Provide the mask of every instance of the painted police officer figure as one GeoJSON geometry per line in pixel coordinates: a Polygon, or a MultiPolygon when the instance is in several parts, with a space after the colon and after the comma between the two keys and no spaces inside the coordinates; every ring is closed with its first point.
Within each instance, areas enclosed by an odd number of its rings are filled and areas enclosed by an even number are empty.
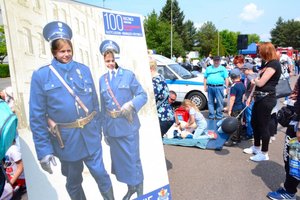
{"type": "Polygon", "coordinates": [[[103,123],[103,131],[107,142],[110,147],[110,151],[112,163],[112,173],[116,175],[117,180],[121,182],[126,183],[128,187],[128,191],[123,198],[123,200],[129,200],[131,196],[135,193],[140,197],[143,193],[143,172],[140,158],[139,143],[139,134],[140,122],[137,113],[147,101],[147,95],[132,71],[119,67],[115,60],[115,53],[119,53],[119,48],[117,44],[109,39],[102,42],[100,47],[100,51],[104,58],[105,64],[109,71],[101,77],[99,81],[101,105],[101,115],[103,123]]]}
{"type": "Polygon", "coordinates": [[[71,199],[74,200],[82,200],[86,199],[82,186],[82,182],[83,162],[86,165],[96,182],[103,198],[109,200],[114,199],[111,181],[109,176],[104,167],[102,155],[101,136],[101,122],[99,119],[99,107],[98,100],[90,69],[86,66],[73,60],[73,50],[71,40],[72,32],[68,25],[62,22],[55,21],[48,24],[44,27],[43,34],[46,40],[50,42],[51,46],[51,50],[54,57],[50,65],[44,66],[33,72],[31,83],[30,98],[30,125],[38,159],[43,169],[52,174],[51,164],[56,165],[54,155],[61,161],[61,172],[66,178],[66,188],[71,199]],[[51,128],[55,127],[56,132],[48,131],[48,126],[51,128]],[[71,94],[67,87],[70,87],[74,94],[71,94]],[[48,122],[51,120],[52,124],[48,122]]]}

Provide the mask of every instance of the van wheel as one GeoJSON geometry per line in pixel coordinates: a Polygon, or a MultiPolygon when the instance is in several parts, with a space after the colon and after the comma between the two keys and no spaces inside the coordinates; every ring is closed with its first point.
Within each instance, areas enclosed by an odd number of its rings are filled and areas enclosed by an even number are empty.
{"type": "Polygon", "coordinates": [[[206,107],[207,101],[205,96],[200,92],[192,92],[187,96],[187,100],[188,99],[195,103],[199,109],[200,110],[204,109],[206,107]]]}

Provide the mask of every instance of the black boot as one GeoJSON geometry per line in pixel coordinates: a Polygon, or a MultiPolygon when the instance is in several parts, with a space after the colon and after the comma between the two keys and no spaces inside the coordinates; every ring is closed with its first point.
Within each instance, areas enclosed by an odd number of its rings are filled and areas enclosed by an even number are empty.
{"type": "Polygon", "coordinates": [[[238,143],[230,139],[228,140],[224,143],[224,146],[230,147],[235,145],[238,143]]]}
{"type": "Polygon", "coordinates": [[[143,182],[135,186],[126,185],[128,186],[128,190],[126,194],[123,198],[123,200],[130,200],[131,196],[136,192],[137,192],[137,197],[141,196],[142,194],[143,196],[143,182]]]}
{"type": "Polygon", "coordinates": [[[141,183],[136,186],[137,196],[138,197],[143,195],[143,182],[141,183]]]}
{"type": "Polygon", "coordinates": [[[237,134],[237,131],[232,134],[230,136],[226,142],[225,141],[224,146],[230,147],[236,145],[238,142],[239,138],[237,134]]]}
{"type": "Polygon", "coordinates": [[[101,194],[103,198],[103,200],[114,200],[113,188],[112,187],[107,191],[109,192],[103,193],[101,191],[101,194]]]}

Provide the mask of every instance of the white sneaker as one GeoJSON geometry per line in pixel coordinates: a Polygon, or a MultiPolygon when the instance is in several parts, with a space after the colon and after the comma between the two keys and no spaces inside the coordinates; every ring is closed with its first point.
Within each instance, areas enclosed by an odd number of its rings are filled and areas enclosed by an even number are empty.
{"type": "Polygon", "coordinates": [[[242,151],[247,154],[256,154],[260,152],[261,151],[254,146],[250,146],[252,147],[246,148],[242,151]]]}
{"type": "Polygon", "coordinates": [[[255,155],[250,157],[250,160],[257,162],[261,161],[265,161],[269,160],[269,158],[268,154],[265,154],[261,152],[260,152],[255,155]]]}
{"type": "Polygon", "coordinates": [[[270,139],[270,140],[275,141],[276,139],[276,137],[275,136],[271,136],[270,139]]]}

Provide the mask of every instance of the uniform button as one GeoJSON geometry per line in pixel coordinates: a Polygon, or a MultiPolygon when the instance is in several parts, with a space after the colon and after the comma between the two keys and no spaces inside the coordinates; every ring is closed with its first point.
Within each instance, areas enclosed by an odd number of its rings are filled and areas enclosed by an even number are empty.
{"type": "Polygon", "coordinates": [[[87,90],[88,89],[84,89],[85,93],[87,90]]]}
{"type": "Polygon", "coordinates": [[[84,81],[87,82],[87,80],[84,81]]]}
{"type": "Polygon", "coordinates": [[[54,87],[54,84],[52,84],[51,87],[54,87]]]}
{"type": "Polygon", "coordinates": [[[73,89],[75,89],[75,86],[73,86],[73,89]]]}
{"type": "Polygon", "coordinates": [[[115,105],[114,101],[113,103],[112,101],[112,105],[115,105]]]}
{"type": "Polygon", "coordinates": [[[72,76],[71,78],[70,76],[70,80],[73,80],[72,76]]]}

